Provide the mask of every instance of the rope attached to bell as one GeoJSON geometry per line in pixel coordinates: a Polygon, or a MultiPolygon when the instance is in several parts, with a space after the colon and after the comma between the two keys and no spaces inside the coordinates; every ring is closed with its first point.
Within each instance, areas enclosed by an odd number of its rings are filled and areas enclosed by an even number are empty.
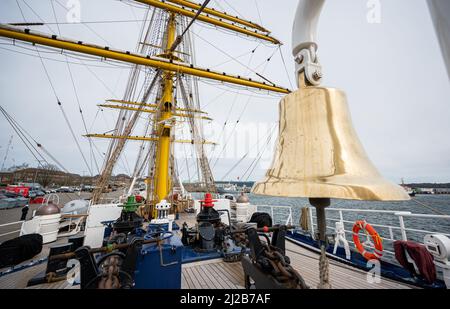
{"type": "Polygon", "coordinates": [[[321,251],[319,262],[319,275],[320,281],[317,288],[320,289],[331,289],[331,284],[329,278],[329,264],[328,259],[326,253],[327,242],[326,229],[326,221],[325,208],[330,205],[330,198],[310,198],[309,200],[310,204],[316,208],[316,212],[318,231],[318,239],[321,251]]]}

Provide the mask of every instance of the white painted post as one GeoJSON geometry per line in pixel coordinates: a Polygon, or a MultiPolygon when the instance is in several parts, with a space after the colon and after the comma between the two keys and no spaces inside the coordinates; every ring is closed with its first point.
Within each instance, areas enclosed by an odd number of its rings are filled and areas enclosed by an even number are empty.
{"type": "Polygon", "coordinates": [[[391,226],[389,226],[389,232],[391,241],[392,240],[394,240],[394,238],[393,231],[391,226]]]}
{"type": "Polygon", "coordinates": [[[400,230],[401,228],[402,239],[405,241],[407,241],[407,237],[404,223],[403,216],[401,215],[397,215],[399,216],[400,230]]]}
{"type": "Polygon", "coordinates": [[[309,209],[310,218],[311,234],[312,238],[315,239],[314,221],[313,218],[312,207],[307,208],[309,209]]]}
{"type": "Polygon", "coordinates": [[[286,221],[286,225],[289,225],[289,222],[291,226],[292,224],[292,210],[289,206],[289,215],[286,221]]]}

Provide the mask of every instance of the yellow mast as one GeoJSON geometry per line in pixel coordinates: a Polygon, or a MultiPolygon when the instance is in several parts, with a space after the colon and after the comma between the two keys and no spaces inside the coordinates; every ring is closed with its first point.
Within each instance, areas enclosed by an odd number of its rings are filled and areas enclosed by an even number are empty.
{"type": "MultiPolygon", "coordinates": [[[[169,163],[170,161],[171,135],[172,121],[170,120],[172,117],[173,95],[173,77],[174,73],[170,71],[164,71],[163,76],[163,93],[160,105],[161,112],[158,121],[159,128],[158,129],[158,138],[156,153],[156,168],[154,180],[154,204],[158,203],[161,200],[166,198],[170,191],[169,163]]],[[[176,17],[175,13],[170,13],[166,34],[167,40],[165,53],[170,59],[173,57],[173,53],[170,49],[176,38],[176,17]]]]}

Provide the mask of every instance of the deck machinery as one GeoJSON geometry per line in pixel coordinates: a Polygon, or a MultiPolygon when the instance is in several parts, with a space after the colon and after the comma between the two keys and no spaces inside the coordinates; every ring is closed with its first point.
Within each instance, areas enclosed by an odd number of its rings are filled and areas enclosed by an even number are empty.
{"type": "Polygon", "coordinates": [[[156,288],[177,289],[181,287],[182,264],[190,262],[183,258],[191,252],[196,252],[198,261],[221,257],[227,262],[241,262],[244,270],[246,288],[307,288],[301,276],[290,266],[290,261],[285,252],[285,237],[288,226],[277,226],[257,228],[256,224],[234,223],[228,225],[222,222],[220,212],[214,209],[214,200],[209,192],[201,202],[201,210],[197,216],[197,224],[190,228],[184,222],[180,237],[173,231],[169,231],[167,224],[162,220],[159,228],[154,221],[145,228],[142,220],[134,220],[133,211],[140,204],[130,197],[124,204],[123,212],[120,218],[109,227],[113,230],[105,233],[104,247],[92,249],[77,242],[76,246],[70,243],[57,246],[56,250],[50,250],[47,271],[38,282],[34,280],[31,284],[47,283],[67,279],[73,273],[66,263],[71,259],[78,259],[80,266],[79,282],[82,289],[105,289],[156,288]]]}
{"type": "Polygon", "coordinates": [[[195,227],[189,228],[186,223],[183,224],[182,231],[182,241],[184,245],[193,247],[195,251],[204,252],[212,252],[218,249],[223,249],[230,253],[235,247],[234,243],[230,242],[230,227],[222,223],[220,212],[214,209],[214,202],[217,200],[213,200],[211,194],[207,193],[205,196],[204,200],[200,201],[200,211],[196,218],[197,223],[195,227]],[[229,246],[225,245],[226,242],[229,246]]]}

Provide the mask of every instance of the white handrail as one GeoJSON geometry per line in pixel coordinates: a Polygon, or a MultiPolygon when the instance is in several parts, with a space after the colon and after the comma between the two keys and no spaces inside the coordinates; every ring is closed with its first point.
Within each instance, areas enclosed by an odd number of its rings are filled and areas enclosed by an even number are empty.
{"type": "Polygon", "coordinates": [[[4,224],[0,224],[0,228],[3,227],[16,224],[22,223],[25,221],[23,220],[21,221],[12,222],[4,224]]]}
{"type": "Polygon", "coordinates": [[[1,237],[12,234],[18,233],[22,230],[16,230],[14,231],[9,232],[1,234],[0,233],[0,237],[1,237]]]}
{"type": "MultiPolygon", "coordinates": [[[[0,228],[3,227],[4,227],[17,224],[21,224],[26,221],[15,221],[17,222],[12,222],[4,224],[0,224],[0,228]]],[[[20,228],[19,230],[16,230],[0,234],[0,238],[1,237],[8,235],[13,234],[20,232],[20,228]]]]}
{"type": "MultiPolygon", "coordinates": [[[[363,209],[334,208],[327,208],[326,211],[337,212],[339,216],[338,218],[327,218],[327,222],[341,222],[351,224],[355,221],[346,220],[344,214],[345,213],[382,213],[393,217],[397,217],[398,221],[398,225],[380,224],[374,222],[370,222],[371,225],[377,228],[384,229],[387,231],[389,236],[383,237],[385,236],[380,235],[381,238],[391,243],[397,240],[394,235],[394,231],[399,231],[401,235],[401,240],[408,240],[408,232],[424,234],[429,234],[438,233],[435,231],[431,231],[423,229],[411,228],[405,226],[404,218],[407,217],[415,218],[436,219],[450,220],[450,215],[420,214],[414,214],[408,211],[397,211],[385,210],[363,209]]],[[[271,214],[277,215],[276,209],[283,209],[283,213],[288,217],[286,221],[291,222],[293,221],[292,214],[292,206],[282,205],[284,206],[266,205],[258,205],[255,207],[269,207],[271,214]],[[287,215],[286,209],[290,209],[287,215]]],[[[316,217],[313,213],[313,207],[309,207],[310,233],[313,238],[315,237],[315,229],[317,225],[314,220],[316,217]]],[[[385,249],[384,252],[394,256],[394,252],[385,249]]],[[[450,237],[450,233],[438,232],[441,234],[450,237]]],[[[327,228],[334,230],[334,223],[333,226],[327,225],[327,228]]],[[[343,230],[349,234],[353,234],[353,232],[348,230],[343,230]]],[[[351,239],[348,241],[354,243],[351,239]]]]}
{"type": "Polygon", "coordinates": [[[370,213],[385,213],[394,214],[398,213],[405,214],[413,214],[410,212],[403,212],[386,210],[382,210],[366,209],[358,209],[340,208],[326,208],[327,211],[340,211],[351,212],[370,213]]]}
{"type": "MultiPolygon", "coordinates": [[[[334,211],[339,212],[340,218],[343,218],[343,212],[360,213],[381,213],[390,214],[398,217],[399,222],[399,226],[386,225],[371,223],[372,226],[378,227],[385,228],[389,229],[390,237],[394,240],[392,229],[400,230],[402,236],[402,240],[409,240],[406,233],[407,231],[426,234],[435,233],[435,232],[422,229],[406,228],[404,221],[404,217],[426,218],[445,219],[450,219],[450,215],[443,215],[421,214],[414,214],[410,212],[395,211],[383,210],[353,209],[337,208],[327,208],[327,211],[334,211]]],[[[331,218],[328,218],[329,220],[346,222],[347,223],[352,223],[352,221],[344,220],[339,220],[331,218]]],[[[450,236],[450,233],[439,233],[448,236],[450,236]]],[[[312,210],[311,213],[312,216],[312,210]]]]}
{"type": "MultiPolygon", "coordinates": [[[[430,218],[435,218],[446,219],[450,219],[450,215],[442,215],[424,214],[416,214],[408,213],[410,214],[405,213],[401,213],[401,216],[406,217],[413,217],[430,218]]],[[[397,213],[396,214],[397,216],[397,213]]]]}
{"type": "Polygon", "coordinates": [[[265,205],[256,205],[257,212],[258,210],[259,212],[258,207],[270,208],[270,209],[272,220],[274,220],[274,208],[279,209],[286,209],[289,211],[288,214],[287,218],[285,222],[286,225],[292,225],[293,223],[292,207],[290,206],[283,206],[265,205]]]}

